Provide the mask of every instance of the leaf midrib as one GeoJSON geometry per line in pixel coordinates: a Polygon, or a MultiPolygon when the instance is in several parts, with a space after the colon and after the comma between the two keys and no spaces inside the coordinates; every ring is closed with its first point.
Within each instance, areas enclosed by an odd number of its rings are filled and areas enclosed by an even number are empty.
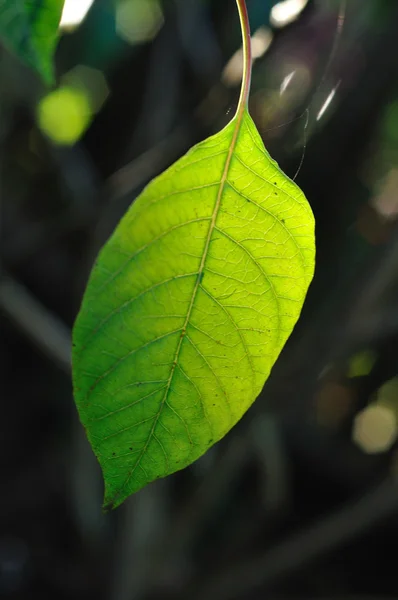
{"type": "Polygon", "coordinates": [[[179,358],[182,346],[190,320],[204,270],[207,258],[212,236],[216,226],[216,222],[219,212],[224,191],[227,182],[229,171],[241,128],[246,109],[245,104],[241,104],[238,108],[237,112],[234,118],[235,124],[230,147],[227,154],[219,189],[212,215],[206,242],[196,280],[187,314],[175,354],[169,378],[166,386],[164,395],[145,444],[140,454],[119,491],[113,498],[111,502],[114,505],[120,497],[137,469],[154,435],[155,430],[169,393],[179,358]]]}

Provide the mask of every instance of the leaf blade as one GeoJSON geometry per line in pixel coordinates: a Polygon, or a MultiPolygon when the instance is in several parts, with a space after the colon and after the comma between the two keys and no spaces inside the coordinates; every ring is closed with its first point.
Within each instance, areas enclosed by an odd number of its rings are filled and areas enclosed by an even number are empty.
{"type": "Polygon", "coordinates": [[[42,76],[46,83],[51,84],[54,78],[52,59],[58,39],[58,30],[64,4],[64,0],[0,0],[0,36],[5,45],[20,58],[23,62],[32,67],[42,76]]]}
{"type": "Polygon", "coordinates": [[[74,376],[76,399],[82,421],[103,469],[106,487],[105,503],[117,507],[128,495],[159,476],[164,476],[193,462],[236,423],[256,398],[297,319],[314,269],[314,221],[306,200],[295,184],[286,178],[269,156],[247,111],[243,108],[223,131],[195,147],[167,171],[151,183],[130,209],[105,247],[93,272],[75,328],[74,376]],[[93,398],[102,400],[93,407],[93,398]]]}

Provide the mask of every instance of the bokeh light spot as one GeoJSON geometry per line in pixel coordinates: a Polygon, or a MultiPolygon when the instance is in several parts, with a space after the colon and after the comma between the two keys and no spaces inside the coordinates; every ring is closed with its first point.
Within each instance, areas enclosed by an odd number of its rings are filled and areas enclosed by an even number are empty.
{"type": "Polygon", "coordinates": [[[274,5],[271,11],[270,18],[271,24],[275,27],[281,28],[286,26],[295,21],[299,17],[301,13],[304,9],[308,2],[308,0],[284,0],[274,5]]]}
{"type": "Polygon", "coordinates": [[[40,102],[37,109],[37,118],[38,124],[42,132],[55,143],[59,145],[72,145],[78,141],[84,133],[90,123],[93,113],[88,96],[80,89],[66,86],[58,89],[46,95],[40,102]]]}
{"type": "Polygon", "coordinates": [[[348,367],[348,377],[351,378],[363,376],[367,375],[371,372],[377,358],[374,352],[369,350],[365,350],[356,354],[350,359],[348,367]]]}
{"type": "Polygon", "coordinates": [[[102,107],[106,101],[110,93],[110,90],[106,79],[103,73],[99,70],[83,64],[79,64],[68,72],[62,77],[62,84],[67,87],[72,87],[80,90],[89,97],[91,107],[94,112],[98,112],[102,107]]]}
{"type": "Polygon", "coordinates": [[[374,196],[371,200],[371,205],[378,213],[382,217],[387,220],[393,220],[398,218],[398,200],[397,196],[398,182],[398,169],[394,168],[389,171],[380,186],[379,193],[374,196]]]}
{"type": "Polygon", "coordinates": [[[120,38],[132,45],[141,44],[153,40],[163,25],[164,19],[162,9],[158,0],[119,0],[116,9],[116,29],[120,38]]]}
{"type": "Polygon", "coordinates": [[[360,412],[355,418],[353,432],[353,440],[366,454],[375,454],[385,452],[390,449],[397,437],[397,424],[395,415],[393,410],[387,406],[371,405],[360,412]]]}
{"type": "MultiPolygon", "coordinates": [[[[222,75],[222,79],[225,85],[232,86],[239,84],[241,82],[243,74],[243,50],[242,47],[235,52],[224,68],[222,75]]],[[[252,54],[253,62],[264,55],[271,45],[273,38],[273,33],[268,27],[261,27],[252,35],[252,54]]]]}
{"type": "Polygon", "coordinates": [[[64,30],[72,30],[79,26],[83,21],[87,15],[89,10],[94,2],[94,0],[65,0],[63,11],[60,24],[60,28],[64,30]]]}

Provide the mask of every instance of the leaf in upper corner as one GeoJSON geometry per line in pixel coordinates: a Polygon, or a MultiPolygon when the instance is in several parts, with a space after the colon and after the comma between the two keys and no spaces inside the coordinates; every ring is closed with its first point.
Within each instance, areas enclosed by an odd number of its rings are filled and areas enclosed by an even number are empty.
{"type": "Polygon", "coordinates": [[[163,477],[189,465],[233,427],[257,397],[298,318],[313,274],[315,250],[313,214],[301,190],[284,175],[268,154],[248,112],[244,109],[221,132],[196,146],[158,178],[151,182],[131,207],[102,251],[93,270],[74,329],[73,365],[75,397],[81,420],[104,473],[106,506],[116,507],[128,496],[156,478],[163,477]]]}
{"type": "Polygon", "coordinates": [[[37,70],[47,83],[53,83],[53,56],[58,39],[58,33],[64,0],[0,0],[0,37],[4,44],[20,58],[23,62],[37,70]]]}

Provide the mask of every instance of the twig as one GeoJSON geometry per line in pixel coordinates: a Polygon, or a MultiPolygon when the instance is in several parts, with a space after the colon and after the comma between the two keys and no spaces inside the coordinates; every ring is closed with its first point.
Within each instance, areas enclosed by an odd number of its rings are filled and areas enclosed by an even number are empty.
{"type": "Polygon", "coordinates": [[[398,481],[388,479],[356,501],[333,513],[310,527],[305,532],[300,532],[254,559],[240,566],[232,566],[226,571],[215,577],[194,596],[195,600],[231,600],[239,598],[247,598],[250,592],[257,589],[268,587],[281,577],[287,577],[299,569],[305,568],[313,561],[328,554],[342,545],[354,539],[374,526],[380,521],[396,513],[398,509],[398,481]]]}
{"type": "Polygon", "coordinates": [[[66,373],[70,373],[71,365],[70,361],[71,349],[70,332],[66,326],[54,315],[43,306],[23,285],[6,275],[0,279],[0,309],[13,320],[26,336],[32,340],[48,357],[59,365],[66,373]]]}

